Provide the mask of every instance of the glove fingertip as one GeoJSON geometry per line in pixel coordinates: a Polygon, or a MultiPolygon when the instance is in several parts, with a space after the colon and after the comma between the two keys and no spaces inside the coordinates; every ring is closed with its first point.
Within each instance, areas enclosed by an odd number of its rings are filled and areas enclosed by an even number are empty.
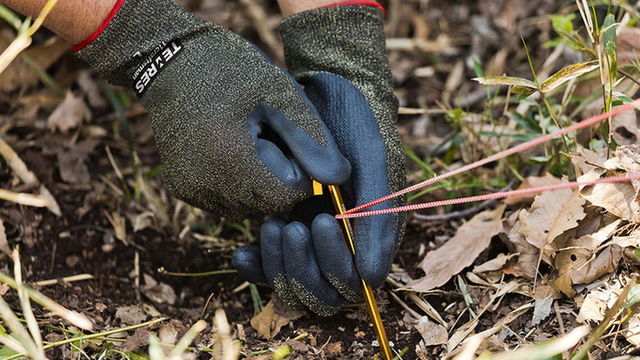
{"type": "Polygon", "coordinates": [[[267,282],[262,269],[262,263],[259,248],[254,246],[245,246],[239,248],[234,251],[232,259],[232,266],[237,269],[241,277],[252,283],[266,284],[267,282]]]}

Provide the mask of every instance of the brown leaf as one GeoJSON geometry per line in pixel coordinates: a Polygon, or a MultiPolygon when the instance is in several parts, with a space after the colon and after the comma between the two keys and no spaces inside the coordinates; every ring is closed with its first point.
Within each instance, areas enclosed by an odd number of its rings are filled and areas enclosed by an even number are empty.
{"type": "Polygon", "coordinates": [[[143,275],[145,284],[142,288],[142,294],[151,300],[157,303],[164,303],[172,305],[176,303],[177,297],[172,287],[164,283],[158,282],[149,275],[145,274],[143,275]]]}
{"type": "Polygon", "coordinates": [[[149,344],[150,332],[145,328],[140,328],[135,331],[133,335],[127,337],[126,342],[118,347],[119,350],[125,352],[130,352],[136,349],[140,348],[149,344]]]}
{"type": "Polygon", "coordinates": [[[5,254],[10,257],[12,256],[12,252],[8,243],[8,242],[3,221],[0,218],[0,251],[1,251],[5,254]]]}
{"type": "MultiPolygon", "coordinates": [[[[562,183],[562,180],[546,172],[544,176],[532,176],[525,178],[525,179],[518,188],[517,190],[521,190],[536,187],[549,186],[558,184],[562,183]]],[[[504,200],[504,203],[508,205],[512,205],[524,203],[531,203],[536,196],[536,194],[527,194],[509,197],[504,200]]]]}
{"type": "Polygon", "coordinates": [[[425,346],[431,346],[436,345],[447,344],[448,340],[448,336],[447,329],[443,326],[434,322],[429,321],[428,316],[422,316],[418,321],[415,327],[419,334],[422,336],[425,346]]]}
{"type": "Polygon", "coordinates": [[[124,324],[129,325],[136,325],[141,323],[146,320],[147,317],[144,312],[140,307],[135,305],[129,306],[122,306],[117,308],[115,314],[116,318],[120,319],[124,324]]]}
{"type": "Polygon", "coordinates": [[[85,163],[86,154],[80,151],[71,150],[69,151],[61,151],[57,152],[58,166],[62,180],[70,184],[79,184],[84,185],[88,184],[90,180],[90,176],[88,168],[85,163]]]}
{"type": "Polygon", "coordinates": [[[250,322],[252,327],[257,331],[260,336],[267,339],[271,339],[279,333],[282,327],[286,325],[291,321],[304,316],[304,312],[297,311],[290,308],[283,304],[281,300],[275,295],[270,302],[263,308],[261,312],[253,317],[250,322]]]}
{"type": "MultiPolygon", "coordinates": [[[[640,222],[640,205],[636,199],[636,193],[632,185],[628,183],[601,183],[591,186],[584,187],[580,192],[581,196],[592,204],[603,208],[612,214],[625,220],[636,223],[640,222]]],[[[578,178],[578,181],[590,181],[600,178],[600,172],[592,171],[578,178]]]]}
{"type": "Polygon", "coordinates": [[[617,57],[619,66],[629,65],[633,61],[637,59],[640,52],[640,30],[639,28],[623,26],[619,28],[616,38],[617,48],[617,57]]]}
{"type": "Polygon", "coordinates": [[[512,266],[508,266],[504,271],[505,273],[521,277],[525,277],[531,279],[535,277],[537,269],[540,250],[526,241],[525,237],[520,232],[521,223],[517,220],[521,216],[527,217],[528,213],[524,208],[520,212],[516,212],[511,215],[508,220],[508,224],[513,224],[508,233],[508,239],[518,253],[518,261],[512,266]]]}
{"type": "Polygon", "coordinates": [[[580,198],[578,192],[568,189],[560,189],[562,190],[548,191],[537,195],[527,216],[520,216],[521,225],[520,232],[526,239],[530,243],[539,249],[544,250],[550,250],[549,246],[555,238],[567,230],[576,227],[579,221],[587,215],[583,210],[584,199],[580,198]]]}
{"type": "Polygon", "coordinates": [[[53,130],[57,130],[65,134],[71,129],[78,127],[83,121],[88,121],[91,117],[91,112],[81,97],[76,97],[73,93],[69,91],[64,100],[54,111],[48,118],[48,127],[53,130]]]}
{"type": "Polygon", "coordinates": [[[618,264],[622,258],[622,249],[616,245],[612,245],[607,247],[594,257],[591,250],[574,245],[565,250],[559,251],[554,260],[554,267],[558,270],[559,274],[557,281],[557,289],[567,294],[573,293],[567,286],[579,284],[589,284],[604,275],[612,272],[616,270],[618,264]]]}
{"type": "Polygon", "coordinates": [[[512,254],[508,255],[500,253],[495,258],[473,268],[473,273],[478,273],[498,271],[504,268],[508,261],[517,254],[512,254]]]}
{"type": "Polygon", "coordinates": [[[425,273],[425,277],[411,282],[406,287],[420,291],[427,291],[443,285],[452,277],[474,262],[476,258],[490,243],[492,237],[503,231],[502,216],[504,209],[504,205],[494,210],[485,211],[476,215],[470,220],[459,228],[455,236],[439,248],[428,253],[419,265],[425,273]]]}

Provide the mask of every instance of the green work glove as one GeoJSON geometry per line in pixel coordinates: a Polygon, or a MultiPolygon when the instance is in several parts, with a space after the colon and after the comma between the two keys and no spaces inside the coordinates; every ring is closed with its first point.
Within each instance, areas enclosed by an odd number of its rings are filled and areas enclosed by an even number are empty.
{"type": "Polygon", "coordinates": [[[293,78],[268,60],[255,46],[221,26],[205,22],[168,0],[120,0],[105,23],[104,28],[76,48],[78,56],[86,61],[109,82],[134,89],[149,113],[161,159],[167,188],[172,195],[193,205],[225,216],[237,218],[251,214],[281,212],[308,196],[311,190],[310,178],[326,183],[342,183],[348,179],[350,168],[316,111],[293,78]]]}

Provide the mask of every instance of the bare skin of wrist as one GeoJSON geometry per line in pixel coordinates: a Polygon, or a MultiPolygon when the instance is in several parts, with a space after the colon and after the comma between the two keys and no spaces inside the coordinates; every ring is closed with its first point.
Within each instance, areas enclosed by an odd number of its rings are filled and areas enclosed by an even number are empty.
{"type": "Polygon", "coordinates": [[[282,13],[285,17],[293,14],[322,7],[333,4],[340,0],[277,0],[282,13]]]}
{"type": "MultiPolygon", "coordinates": [[[[116,0],[59,0],[56,5],[48,16],[44,24],[48,28],[56,33],[66,40],[74,44],[81,42],[94,32],[102,23],[115,4],[116,0]]],[[[40,12],[47,0],[0,0],[0,4],[3,4],[24,15],[30,16],[35,18],[40,12]]]]}

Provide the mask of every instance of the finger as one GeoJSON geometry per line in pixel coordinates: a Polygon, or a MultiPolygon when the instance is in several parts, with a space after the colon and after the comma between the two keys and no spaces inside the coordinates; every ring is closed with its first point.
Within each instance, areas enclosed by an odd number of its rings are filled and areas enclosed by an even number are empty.
{"type": "Polygon", "coordinates": [[[268,283],[285,303],[295,308],[304,308],[303,304],[299,301],[297,297],[287,281],[283,249],[282,230],[285,224],[281,219],[273,218],[265,222],[261,228],[261,248],[262,268],[266,279],[268,283]]]}
{"type": "Polygon", "coordinates": [[[319,114],[295,80],[290,75],[286,74],[291,80],[292,92],[286,102],[283,102],[281,97],[272,100],[276,106],[272,107],[265,107],[266,117],[266,122],[282,139],[287,145],[295,159],[310,177],[322,183],[329,184],[341,184],[348,181],[351,169],[349,162],[340,151],[330,132],[321,119],[319,114]],[[276,110],[276,108],[283,109],[283,111],[276,110]]]}
{"type": "Polygon", "coordinates": [[[295,159],[287,158],[279,147],[271,141],[258,138],[256,141],[256,149],[258,157],[269,170],[281,181],[288,187],[297,190],[309,189],[311,181],[308,176],[295,159]]]}
{"type": "Polygon", "coordinates": [[[287,272],[287,277],[290,285],[298,297],[310,310],[319,315],[324,316],[329,316],[336,313],[345,300],[322,275],[314,253],[310,231],[302,223],[294,222],[283,228],[283,247],[286,252],[285,265],[287,272]]]}
{"type": "MultiPolygon", "coordinates": [[[[369,104],[360,91],[342,77],[327,73],[320,73],[306,79],[305,90],[316,107],[330,130],[335,134],[340,134],[340,149],[353,166],[348,189],[345,196],[349,206],[366,203],[391,193],[387,158],[388,154],[387,148],[381,134],[384,131],[393,131],[393,129],[380,129],[369,104]]],[[[360,218],[353,221],[354,233],[356,240],[356,265],[361,277],[372,286],[379,286],[383,284],[391,266],[401,223],[397,214],[387,214],[370,218],[360,218]]],[[[390,207],[390,202],[384,202],[371,209],[381,209],[390,207]]]]}
{"type": "Polygon", "coordinates": [[[343,231],[335,217],[328,214],[320,214],[313,220],[312,227],[312,231],[313,245],[318,263],[322,274],[344,298],[352,302],[358,302],[362,301],[360,279],[356,270],[351,252],[343,235],[343,231]]]}
{"type": "Polygon", "coordinates": [[[234,251],[232,259],[232,265],[238,272],[241,277],[252,283],[267,285],[267,281],[264,275],[260,250],[257,246],[243,246],[234,251]]]}

